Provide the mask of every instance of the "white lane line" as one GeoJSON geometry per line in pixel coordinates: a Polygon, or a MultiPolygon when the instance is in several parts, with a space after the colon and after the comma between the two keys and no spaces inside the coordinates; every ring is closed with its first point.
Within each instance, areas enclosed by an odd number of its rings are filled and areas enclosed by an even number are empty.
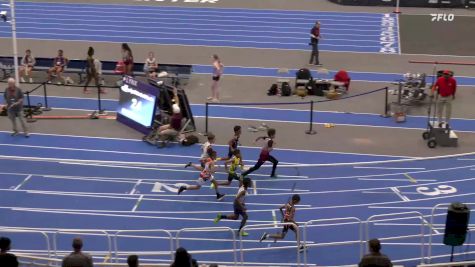
{"type": "MultiPolygon", "coordinates": [[[[44,191],[34,190],[26,190],[27,193],[37,194],[65,196],[82,197],[98,198],[113,199],[131,200],[135,200],[138,198],[134,197],[110,196],[98,195],[79,194],[75,193],[60,193],[44,191]]],[[[172,199],[150,198],[145,198],[143,197],[142,201],[170,202],[191,203],[217,204],[226,205],[231,205],[234,204],[230,202],[204,201],[194,200],[172,199]]],[[[272,206],[274,207],[280,204],[245,202],[249,206],[272,206]]],[[[303,208],[308,208],[313,207],[310,205],[297,205],[303,208]]]]}
{"type": "Polygon", "coordinates": [[[18,185],[14,188],[15,192],[17,190],[21,187],[31,179],[32,175],[27,176],[19,185],[18,185]]]}
{"type": "MultiPolygon", "coordinates": [[[[358,180],[375,181],[399,181],[406,182],[409,180],[405,179],[388,179],[380,178],[382,179],[368,178],[358,178],[358,180]]],[[[438,181],[434,179],[419,179],[416,181],[420,181],[433,182],[438,181]]]]}
{"type": "Polygon", "coordinates": [[[403,195],[401,193],[396,187],[391,187],[390,189],[398,196],[404,201],[410,201],[410,199],[403,195]]]}
{"type": "MultiPolygon", "coordinates": [[[[104,153],[124,154],[129,155],[142,155],[147,156],[168,157],[183,158],[190,159],[190,158],[194,159],[198,159],[201,157],[195,156],[182,155],[166,154],[155,153],[133,152],[125,151],[109,150],[87,149],[76,148],[66,147],[58,147],[44,146],[30,145],[8,144],[0,144],[0,146],[15,147],[36,148],[56,150],[77,151],[95,152],[104,153]]],[[[184,166],[184,163],[149,163],[158,166],[184,166]]],[[[99,162],[115,164],[120,164],[133,165],[135,162],[107,161],[99,161],[99,162]]],[[[298,165],[301,163],[279,162],[285,165],[298,165]]],[[[63,159],[66,160],[75,160],[79,161],[88,162],[88,160],[74,159],[63,159]]],[[[244,160],[244,162],[250,162],[254,163],[254,160],[244,160]]],[[[255,148],[253,147],[249,147],[250,149],[255,148]]]]}
{"type": "Polygon", "coordinates": [[[135,212],[141,203],[144,197],[143,195],[140,195],[139,199],[137,201],[132,210],[132,212],[135,212]]]}
{"type": "Polygon", "coordinates": [[[401,167],[381,167],[363,166],[355,166],[352,168],[359,169],[374,169],[391,170],[426,170],[426,168],[419,168],[401,167]]]}
{"type": "Polygon", "coordinates": [[[252,181],[253,193],[255,195],[257,195],[257,184],[256,186],[257,182],[254,180],[252,181]]]}
{"type": "MultiPolygon", "coordinates": [[[[102,167],[113,168],[137,169],[146,170],[158,170],[162,171],[179,172],[195,172],[197,171],[189,170],[172,169],[156,168],[152,167],[132,166],[121,165],[103,164],[86,163],[74,162],[61,162],[61,161],[58,163],[62,164],[71,165],[92,166],[102,167]]],[[[303,179],[308,178],[308,176],[290,175],[279,175],[280,177],[297,178],[303,179]]],[[[253,176],[269,176],[263,174],[255,175],[253,173],[253,176]]],[[[216,172],[219,174],[225,174],[222,172],[216,172]]],[[[181,163],[180,166],[182,165],[181,163]]]]}
{"type": "MultiPolygon", "coordinates": [[[[100,213],[78,212],[72,212],[50,211],[44,210],[22,209],[15,209],[14,207],[13,211],[23,211],[41,213],[60,214],[79,215],[100,216],[111,217],[134,218],[158,219],[163,219],[175,221],[177,220],[186,221],[200,221],[213,222],[214,218],[207,219],[199,218],[177,217],[150,216],[145,215],[125,214],[106,214],[100,213]]],[[[271,223],[271,221],[266,221],[248,220],[248,222],[259,223],[271,223]]],[[[238,221],[229,221],[232,222],[238,223],[238,221]]]]}
{"type": "MultiPolygon", "coordinates": [[[[267,9],[262,11],[257,9],[249,9],[222,7],[215,7],[211,10],[200,10],[193,7],[188,7],[183,6],[179,7],[167,7],[167,10],[181,14],[189,12],[219,14],[233,14],[278,15],[307,16],[313,19],[314,22],[314,16],[323,17],[339,17],[343,19],[350,18],[369,18],[378,19],[380,15],[385,13],[378,13],[354,11],[338,11],[338,15],[333,11],[318,11],[310,12],[304,9],[298,10],[267,9]]],[[[106,5],[97,3],[90,3],[86,5],[78,7],[78,5],[74,3],[43,2],[39,3],[31,1],[20,2],[20,8],[29,7],[45,7],[45,3],[53,4],[58,8],[72,8],[91,9],[97,12],[106,12],[112,10],[129,10],[132,5],[116,4],[111,3],[106,5]]],[[[157,11],[156,7],[144,5],[138,5],[146,10],[157,11]]]]}
{"type": "MultiPolygon", "coordinates": [[[[341,152],[330,151],[318,150],[290,149],[291,148],[279,148],[275,151],[287,151],[298,152],[321,153],[337,154],[354,155],[370,156],[385,157],[389,157],[413,159],[418,159],[418,157],[399,156],[391,155],[383,155],[363,153],[341,152]]],[[[111,140],[115,140],[132,142],[137,143],[143,143],[142,139],[119,138],[109,137],[102,137],[74,135],[57,134],[43,133],[39,133],[35,132],[34,135],[61,137],[69,137],[75,139],[90,139],[111,140]]],[[[460,156],[471,155],[475,154],[475,152],[467,153],[454,155],[444,156],[447,157],[453,157],[460,156]]],[[[244,148],[261,149],[260,147],[240,146],[244,148]]],[[[227,147],[228,147],[227,143],[226,145],[213,144],[214,146],[227,147]]],[[[193,106],[206,106],[203,104],[190,104],[193,106]]],[[[10,131],[0,131],[2,133],[10,134],[10,131]]],[[[267,109],[260,107],[254,107],[257,109],[267,109]]],[[[83,98],[74,98],[77,99],[85,99],[83,98]]],[[[248,108],[246,107],[239,107],[242,108],[248,108]]],[[[335,113],[341,113],[340,111],[335,113]]],[[[197,148],[200,145],[196,145],[197,148]]],[[[425,159],[431,159],[430,157],[425,159]]],[[[275,109],[273,108],[267,108],[270,109],[275,109]]],[[[375,115],[380,115],[378,114],[372,114],[375,115]]],[[[440,156],[434,157],[439,158],[440,156]]]]}
{"type": "MultiPolygon", "coordinates": [[[[361,193],[374,194],[392,194],[395,192],[391,191],[393,192],[389,192],[379,191],[381,192],[373,191],[364,191],[361,193]]],[[[405,195],[408,194],[419,195],[420,197],[420,193],[414,192],[403,192],[405,193],[401,193],[405,195]]]]}
{"type": "Polygon", "coordinates": [[[129,195],[131,195],[135,194],[136,191],[138,187],[142,182],[142,180],[138,180],[136,184],[135,184],[133,188],[130,192],[129,195]]]}
{"type": "Polygon", "coordinates": [[[372,209],[400,209],[417,210],[431,210],[434,208],[432,207],[425,207],[403,206],[399,207],[385,206],[370,206],[367,208],[372,209]]]}

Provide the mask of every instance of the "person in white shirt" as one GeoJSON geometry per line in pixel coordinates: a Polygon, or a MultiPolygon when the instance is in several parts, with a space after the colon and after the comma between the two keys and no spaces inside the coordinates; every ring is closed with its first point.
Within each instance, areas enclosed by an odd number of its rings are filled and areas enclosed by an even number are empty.
{"type": "Polygon", "coordinates": [[[31,76],[31,71],[32,73],[33,68],[36,64],[36,60],[34,56],[32,56],[30,48],[25,51],[25,55],[21,60],[21,65],[19,69],[21,82],[26,82],[25,78],[29,78],[29,82],[33,84],[33,80],[31,76]]]}

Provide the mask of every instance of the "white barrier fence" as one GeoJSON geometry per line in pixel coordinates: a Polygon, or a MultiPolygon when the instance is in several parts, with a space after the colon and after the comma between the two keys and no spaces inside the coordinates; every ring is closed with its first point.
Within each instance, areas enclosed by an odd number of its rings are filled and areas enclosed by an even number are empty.
{"type": "MultiPolygon", "coordinates": [[[[434,224],[434,218],[443,214],[434,214],[437,209],[447,208],[450,204],[439,204],[433,207],[429,223],[420,212],[408,212],[383,214],[371,216],[365,222],[355,217],[312,220],[305,222],[302,227],[292,223],[280,223],[248,225],[242,229],[249,231],[267,229],[274,229],[278,226],[290,225],[297,229],[296,245],[261,248],[245,248],[242,236],[236,241],[236,231],[227,227],[193,228],[187,228],[176,231],[169,231],[161,229],[141,230],[125,230],[112,233],[100,230],[79,230],[35,231],[37,230],[0,227],[0,234],[28,234],[41,237],[45,245],[44,250],[15,253],[24,260],[25,266],[59,266],[62,258],[69,252],[58,248],[58,236],[69,235],[87,237],[99,237],[104,239],[104,249],[93,253],[94,258],[103,260],[94,265],[101,266],[126,266],[122,263],[130,251],[121,251],[118,245],[118,240],[124,238],[139,239],[143,238],[166,241],[170,248],[162,251],[141,251],[135,254],[142,256],[161,256],[165,258],[157,262],[141,264],[141,266],[148,266],[153,267],[168,266],[173,260],[174,252],[187,238],[183,237],[183,233],[190,232],[200,233],[209,232],[229,232],[232,249],[189,251],[193,254],[220,253],[231,253],[233,257],[233,263],[225,263],[229,266],[251,266],[244,261],[245,252],[265,250],[296,249],[296,262],[284,265],[289,266],[313,266],[308,263],[308,250],[312,248],[338,246],[358,245],[359,249],[355,251],[359,257],[363,257],[366,241],[371,237],[372,227],[378,223],[397,220],[415,219],[421,222],[412,225],[420,227],[420,233],[403,236],[386,236],[379,238],[382,242],[407,238],[420,238],[420,258],[414,258],[420,261],[420,267],[456,266],[475,264],[475,262],[459,262],[455,264],[424,264],[437,257],[432,255],[433,233],[436,228],[434,224]],[[311,227],[341,226],[344,225],[355,225],[358,238],[357,239],[334,242],[322,242],[316,243],[310,242],[307,231],[311,227]],[[299,250],[300,245],[306,246],[302,255],[299,250]],[[425,227],[429,229],[429,233],[425,234],[425,227]],[[241,254],[238,262],[238,252],[241,254]],[[426,235],[430,239],[426,242],[426,235]],[[174,237],[171,232],[176,232],[174,237]],[[239,249],[236,243],[239,242],[239,249]]],[[[465,203],[471,205],[475,203],[465,203]]]]}

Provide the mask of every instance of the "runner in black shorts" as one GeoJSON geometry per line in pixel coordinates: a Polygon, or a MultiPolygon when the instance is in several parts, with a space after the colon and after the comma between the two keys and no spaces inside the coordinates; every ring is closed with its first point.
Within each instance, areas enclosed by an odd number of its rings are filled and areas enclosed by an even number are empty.
{"type": "Polygon", "coordinates": [[[242,186],[242,181],[240,177],[237,173],[236,171],[237,171],[238,166],[241,166],[241,171],[243,168],[242,158],[240,152],[240,151],[241,150],[237,149],[233,151],[234,155],[228,160],[225,163],[225,168],[227,169],[228,173],[228,181],[224,182],[218,182],[217,181],[218,185],[223,185],[225,186],[230,185],[233,180],[237,180],[240,182],[240,186],[242,186]],[[227,164],[230,164],[230,167],[228,168],[227,164]]]}
{"type": "MultiPolygon", "coordinates": [[[[283,219],[284,224],[285,222],[292,223],[298,226],[297,222],[295,222],[294,218],[296,210],[295,207],[300,201],[300,197],[298,194],[294,194],[289,202],[280,207],[280,211],[283,218],[283,219]],[[284,211],[285,208],[285,213],[284,211]]],[[[264,240],[269,239],[280,240],[284,239],[289,229],[293,231],[293,232],[297,234],[298,228],[297,229],[292,225],[284,225],[282,230],[281,233],[277,234],[271,234],[265,233],[261,236],[260,241],[261,242],[264,240]]],[[[302,251],[303,251],[304,247],[303,245],[298,248],[302,251]]]]}
{"type": "Polygon", "coordinates": [[[243,184],[239,189],[234,201],[233,205],[234,209],[234,214],[230,215],[221,215],[221,213],[218,214],[214,221],[216,223],[218,223],[221,219],[236,220],[241,216],[242,218],[240,226],[238,232],[241,236],[248,236],[248,233],[242,231],[242,229],[246,223],[248,218],[247,211],[246,213],[247,210],[245,206],[245,198],[247,193],[247,189],[248,189],[252,182],[250,178],[244,178],[243,183],[243,184]]]}
{"type": "Polygon", "coordinates": [[[234,152],[238,147],[240,145],[239,143],[239,139],[242,131],[241,130],[241,126],[237,125],[233,127],[234,132],[234,136],[228,141],[228,154],[227,158],[223,158],[223,160],[228,160],[232,158],[234,154],[234,152]]]}

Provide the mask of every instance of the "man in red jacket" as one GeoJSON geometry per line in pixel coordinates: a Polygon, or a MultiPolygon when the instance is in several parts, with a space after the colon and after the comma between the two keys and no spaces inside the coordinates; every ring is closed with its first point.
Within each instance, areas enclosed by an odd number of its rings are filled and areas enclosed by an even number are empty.
{"type": "Polygon", "coordinates": [[[442,114],[445,107],[445,123],[448,124],[451,116],[452,102],[455,98],[456,89],[457,85],[456,80],[452,77],[453,73],[448,70],[443,70],[443,76],[438,78],[435,84],[432,89],[433,93],[436,90],[438,95],[437,108],[439,127],[443,127],[442,114]]]}

